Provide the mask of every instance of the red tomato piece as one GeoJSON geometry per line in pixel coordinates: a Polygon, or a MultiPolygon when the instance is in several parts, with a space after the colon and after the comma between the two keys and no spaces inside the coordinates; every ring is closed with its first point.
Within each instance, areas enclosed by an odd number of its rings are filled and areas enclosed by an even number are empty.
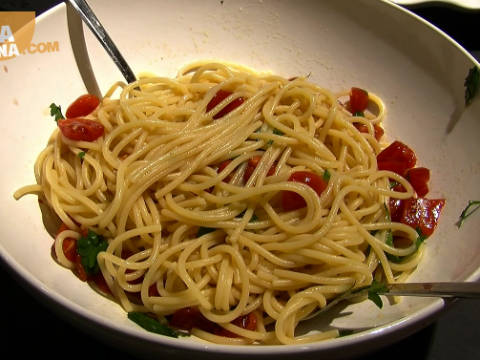
{"type": "Polygon", "coordinates": [[[180,329],[190,331],[194,328],[197,328],[210,333],[215,333],[216,324],[207,319],[202,315],[198,309],[191,307],[178,310],[174,313],[169,323],[170,326],[180,329]]]}
{"type": "MultiPolygon", "coordinates": [[[[291,174],[287,181],[300,182],[309,186],[320,196],[327,187],[327,183],[323,179],[321,176],[315,173],[307,171],[300,171],[291,174]]],[[[284,211],[291,211],[299,209],[305,207],[306,203],[302,196],[294,192],[290,191],[282,191],[282,203],[284,211]]]]}
{"type": "MultiPolygon", "coordinates": [[[[392,198],[390,198],[389,202],[389,206],[391,221],[394,222],[401,222],[401,220],[403,215],[404,201],[400,199],[392,198]]],[[[396,184],[392,189],[393,191],[400,192],[406,192],[406,189],[400,184],[396,184]]]]}
{"type": "Polygon", "coordinates": [[[95,283],[99,290],[107,294],[111,294],[110,288],[109,288],[105,279],[101,271],[100,270],[97,274],[91,275],[90,274],[90,279],[95,283]]]}
{"type": "Polygon", "coordinates": [[[76,239],[72,238],[65,238],[62,244],[62,248],[65,256],[68,260],[74,263],[75,263],[77,254],[76,251],[77,247],[77,243],[76,239]]]}
{"type": "Polygon", "coordinates": [[[401,222],[415,229],[419,229],[422,235],[429,236],[433,233],[436,227],[442,210],[445,204],[445,199],[440,199],[411,198],[404,201],[404,207],[401,222]]]}
{"type": "Polygon", "coordinates": [[[385,161],[383,162],[378,162],[378,169],[380,170],[384,170],[393,172],[401,176],[405,176],[405,174],[407,169],[405,163],[401,162],[391,161],[385,161]]]}
{"type": "Polygon", "coordinates": [[[81,262],[81,256],[78,254],[76,254],[75,259],[75,264],[78,276],[80,279],[80,280],[84,281],[84,282],[88,280],[88,276],[81,262]]]}
{"type": "MultiPolygon", "coordinates": [[[[249,313],[249,314],[241,316],[231,322],[234,325],[247,330],[254,331],[257,329],[257,316],[253,313],[249,313]]],[[[233,338],[238,338],[240,336],[225,329],[219,326],[215,329],[215,335],[233,338]]]]}
{"type": "MultiPolygon", "coordinates": [[[[245,171],[244,176],[244,182],[246,183],[250,178],[256,168],[260,162],[262,157],[260,156],[255,156],[250,159],[249,160],[248,165],[245,171]]],[[[274,163],[268,171],[266,176],[271,176],[275,174],[276,168],[276,163],[274,163]]]]}
{"type": "Polygon", "coordinates": [[[377,156],[377,163],[393,161],[405,164],[406,169],[410,169],[414,167],[416,163],[417,159],[415,152],[410,148],[406,145],[399,141],[394,141],[377,156]]]}
{"type": "MultiPolygon", "coordinates": [[[[227,91],[223,90],[219,90],[213,97],[207,105],[206,110],[208,113],[215,108],[218,104],[224,100],[229,96],[234,93],[227,91]]],[[[220,111],[215,115],[214,114],[213,119],[218,119],[226,115],[244,103],[244,100],[241,96],[228,104],[220,111]]]]}
{"type": "MultiPolygon", "coordinates": [[[[374,129],[374,136],[377,141],[378,141],[383,137],[384,133],[384,132],[383,128],[382,128],[376,124],[373,125],[374,129]]],[[[358,122],[353,124],[358,131],[362,133],[368,133],[368,128],[365,124],[359,123],[358,122]]]]}
{"type": "MultiPolygon", "coordinates": [[[[219,166],[217,170],[218,175],[219,174],[233,161],[230,159],[222,162],[219,166]]],[[[223,182],[229,183],[233,176],[233,175],[231,172],[230,174],[226,176],[223,180],[223,182]]]]}
{"type": "Polygon", "coordinates": [[[89,94],[85,94],[76,99],[68,108],[65,115],[67,119],[81,117],[86,116],[93,112],[97,108],[100,102],[99,98],[94,95],[89,94]]]}
{"type": "Polygon", "coordinates": [[[365,90],[360,88],[354,87],[352,87],[350,93],[350,112],[353,114],[357,112],[364,112],[368,106],[369,100],[368,92],[365,90]]]}
{"type": "Polygon", "coordinates": [[[425,197],[429,191],[428,182],[430,178],[430,170],[426,168],[422,167],[414,168],[408,170],[406,175],[406,179],[408,180],[419,197],[425,197]]]}
{"type": "Polygon", "coordinates": [[[86,141],[91,142],[96,140],[102,136],[104,132],[104,126],[101,124],[92,120],[85,119],[79,118],[73,118],[75,119],[58,120],[58,125],[63,135],[67,138],[74,141],[86,141]]]}
{"type": "Polygon", "coordinates": [[[148,296],[151,297],[159,297],[160,295],[157,289],[156,284],[151,284],[148,291],[148,296]]]}

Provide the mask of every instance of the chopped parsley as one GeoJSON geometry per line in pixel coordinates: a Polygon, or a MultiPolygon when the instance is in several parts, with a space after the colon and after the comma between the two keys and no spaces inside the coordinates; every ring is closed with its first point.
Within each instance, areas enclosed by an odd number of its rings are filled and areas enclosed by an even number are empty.
{"type": "Polygon", "coordinates": [[[108,246],[108,243],[102,235],[97,235],[93,230],[88,230],[87,236],[79,238],[77,242],[77,252],[81,257],[81,263],[84,267],[85,271],[88,275],[93,275],[99,272],[99,266],[97,260],[97,255],[101,252],[106,250],[108,246]]]}
{"type": "Polygon", "coordinates": [[[176,338],[180,335],[184,335],[176,332],[169,327],[160,323],[160,322],[143,313],[137,312],[129,312],[127,315],[130,320],[131,320],[141,327],[150,332],[170,337],[176,338]]]}
{"type": "Polygon", "coordinates": [[[200,227],[196,235],[197,237],[198,238],[204,235],[214,232],[216,230],[215,228],[203,227],[204,226],[200,227]]]}
{"type": "Polygon", "coordinates": [[[465,105],[468,106],[471,104],[478,90],[480,82],[480,71],[478,67],[474,66],[469,71],[464,83],[465,89],[465,105]]]}
{"type": "Polygon", "coordinates": [[[364,117],[365,117],[364,112],[360,111],[358,111],[354,113],[353,116],[364,117]]]}
{"type": "Polygon", "coordinates": [[[387,293],[388,291],[386,284],[380,283],[375,280],[374,279],[372,283],[367,289],[368,299],[374,303],[377,307],[381,309],[383,306],[383,302],[379,294],[380,293],[387,293]]]}
{"type": "Polygon", "coordinates": [[[325,170],[323,174],[323,180],[327,182],[330,180],[331,176],[330,172],[327,170],[325,170]]]}
{"type": "Polygon", "coordinates": [[[480,208],[480,201],[469,201],[468,205],[467,206],[462,212],[460,216],[460,218],[457,224],[457,227],[460,228],[463,224],[464,221],[471,215],[480,208]]]}
{"type": "MultiPolygon", "coordinates": [[[[273,134],[276,135],[283,136],[284,134],[283,132],[275,128],[274,127],[273,134]]],[[[269,140],[267,143],[268,145],[272,145],[274,141],[275,140],[269,140]]]]}
{"type": "Polygon", "coordinates": [[[78,153],[79,158],[83,160],[85,156],[86,153],[83,151],[82,151],[78,153]]]}
{"type": "Polygon", "coordinates": [[[52,103],[50,106],[50,115],[53,116],[54,116],[55,121],[58,122],[58,120],[65,119],[61,111],[61,106],[59,105],[57,106],[56,104],[52,103]]]}
{"type": "MultiPolygon", "coordinates": [[[[254,213],[249,221],[250,223],[253,222],[257,222],[258,220],[258,216],[255,214],[254,213]]],[[[246,210],[243,211],[243,212],[236,216],[236,218],[240,218],[244,217],[244,216],[246,212],[246,210]]]]}

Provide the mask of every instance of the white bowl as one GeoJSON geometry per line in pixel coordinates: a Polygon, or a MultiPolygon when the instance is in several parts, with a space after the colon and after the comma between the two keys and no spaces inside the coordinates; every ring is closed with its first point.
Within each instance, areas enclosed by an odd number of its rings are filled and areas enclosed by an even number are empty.
{"type": "MultiPolygon", "coordinates": [[[[173,77],[181,66],[198,59],[216,59],[240,63],[259,70],[270,70],[286,77],[311,73],[311,81],[336,91],[356,86],[371,90],[385,100],[388,112],[385,124],[387,140],[400,139],[415,149],[421,164],[432,170],[432,191],[428,197],[448,199],[435,235],[428,240],[426,256],[412,276],[410,281],[477,281],[480,277],[480,223],[474,214],[459,230],[455,224],[469,200],[477,200],[480,178],[480,143],[477,138],[480,131],[480,99],[476,99],[468,108],[464,107],[464,80],[470,68],[480,64],[453,41],[425,22],[388,1],[349,0],[297,2],[293,0],[227,1],[212,0],[200,2],[192,0],[165,1],[91,0],[89,3],[136,73],[149,72],[173,77]]],[[[300,346],[221,346],[184,339],[173,339],[146,332],[127,319],[123,309],[95,292],[71,273],[54,262],[50,255],[52,239],[43,226],[36,196],[27,196],[16,202],[12,195],[17,188],[34,182],[33,163],[55,127],[48,110],[49,103],[67,104],[86,91],[75,62],[68,35],[65,4],[39,16],[32,43],[59,41],[59,51],[25,55],[0,63],[2,127],[1,154],[13,154],[1,158],[2,168],[7,169],[0,179],[0,206],[2,215],[0,249],[1,258],[51,309],[103,341],[142,358],[157,358],[163,355],[173,355],[177,357],[222,358],[226,356],[285,357],[300,356],[330,359],[353,356],[373,350],[409,335],[434,321],[445,307],[443,299],[421,298],[406,298],[399,304],[378,310],[373,304],[365,302],[342,309],[343,316],[332,319],[334,326],[368,330],[347,337],[300,346]]],[[[94,37],[86,30],[92,65],[102,93],[116,80],[122,80],[121,75],[94,37]]],[[[328,316],[305,324],[311,328],[318,328],[332,320],[328,316]]]]}

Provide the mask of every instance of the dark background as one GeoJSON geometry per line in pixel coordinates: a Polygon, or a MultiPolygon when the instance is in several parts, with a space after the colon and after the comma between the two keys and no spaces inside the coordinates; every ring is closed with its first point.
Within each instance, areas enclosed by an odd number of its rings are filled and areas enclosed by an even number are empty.
{"type": "MultiPolygon", "coordinates": [[[[27,357],[40,357],[46,354],[50,359],[87,358],[95,359],[114,356],[116,360],[133,360],[133,357],[108,346],[73,327],[37,301],[14,280],[2,263],[0,267],[0,279],[2,286],[0,293],[0,350],[5,354],[23,355],[27,357]],[[68,347],[66,351],[57,346],[63,344],[68,347]]],[[[442,360],[447,359],[480,360],[480,300],[459,300],[436,322],[415,334],[378,352],[359,359],[382,360],[398,356],[421,360],[442,360]]],[[[480,51],[480,11],[470,11],[450,6],[443,6],[435,4],[435,6],[413,6],[408,9],[430,22],[448,34],[468,51],[480,51]]],[[[36,11],[37,15],[62,2],[57,0],[0,0],[0,11],[36,11]]]]}

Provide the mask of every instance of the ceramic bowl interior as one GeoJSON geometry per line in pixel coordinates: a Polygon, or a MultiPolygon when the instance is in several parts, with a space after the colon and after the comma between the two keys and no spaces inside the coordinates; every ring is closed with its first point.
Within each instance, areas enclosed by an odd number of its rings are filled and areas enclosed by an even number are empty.
{"type": "MultiPolygon", "coordinates": [[[[448,38],[423,21],[388,1],[348,0],[324,1],[265,0],[218,1],[92,0],[88,2],[136,73],[148,72],[173,77],[181,66],[195,60],[208,59],[235,62],[259,70],[268,70],[286,77],[311,73],[311,81],[335,91],[356,86],[375,92],[388,105],[385,125],[387,142],[399,139],[410,145],[417,153],[420,165],[432,169],[430,198],[445,198],[447,202],[438,227],[433,237],[428,240],[426,255],[410,281],[477,281],[480,276],[480,222],[474,216],[459,229],[455,224],[469,200],[478,200],[480,177],[480,141],[480,98],[465,109],[464,80],[469,71],[477,62],[448,38]]],[[[299,332],[331,326],[365,331],[344,338],[301,346],[241,347],[206,344],[192,339],[172,339],[148,333],[130,321],[120,306],[101,296],[53,261],[50,254],[52,239],[45,229],[36,196],[27,196],[16,202],[11,194],[20,186],[34,183],[33,164],[55,126],[49,114],[49,106],[52,102],[68,104],[86,89],[76,63],[70,42],[65,3],[38,18],[33,43],[59,42],[59,51],[24,55],[0,63],[1,154],[2,173],[0,191],[1,225],[0,255],[9,268],[44,302],[61,315],[105,341],[143,358],[157,358],[162,354],[174,354],[181,358],[191,356],[214,358],[240,355],[287,357],[301,353],[306,357],[341,358],[378,348],[420,329],[435,319],[445,306],[444,300],[428,298],[405,298],[400,304],[379,309],[369,302],[341,307],[320,319],[303,324],[299,332]]],[[[102,92],[123,77],[87,28],[86,38],[94,72],[102,92]]]]}

